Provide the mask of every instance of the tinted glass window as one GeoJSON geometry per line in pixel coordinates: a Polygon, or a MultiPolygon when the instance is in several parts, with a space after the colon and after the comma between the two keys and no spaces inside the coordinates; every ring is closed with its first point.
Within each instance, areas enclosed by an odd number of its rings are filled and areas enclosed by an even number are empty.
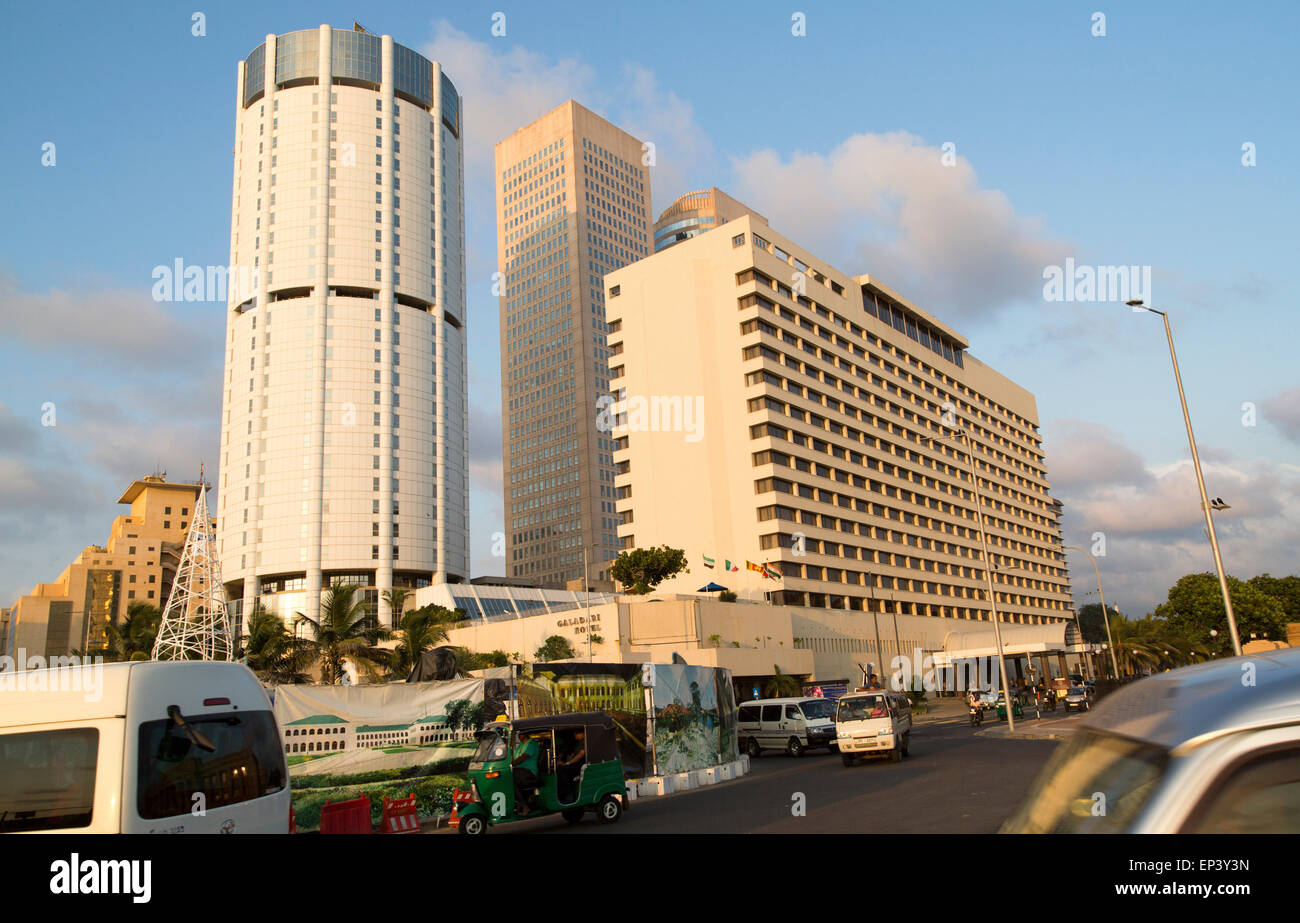
{"type": "Polygon", "coordinates": [[[787,705],[785,708],[785,717],[788,719],[794,719],[796,720],[802,717],[802,715],[797,705],[787,705]]]}
{"type": "Polygon", "coordinates": [[[806,718],[813,719],[833,718],[835,713],[835,703],[828,699],[814,699],[801,703],[801,708],[806,718]]]}
{"type": "Polygon", "coordinates": [[[0,735],[0,833],[87,827],[92,822],[99,731],[91,728],[0,735]]]}
{"type": "Polygon", "coordinates": [[[1060,745],[1040,774],[1030,794],[1001,830],[1016,833],[1102,833],[1123,832],[1135,818],[1154,792],[1169,758],[1167,751],[1156,746],[1089,731],[1081,731],[1060,745]]]}
{"type": "Polygon", "coordinates": [[[763,707],[762,714],[762,720],[768,722],[776,722],[780,720],[781,712],[781,707],[778,705],[768,705],[763,707]]]}
{"type": "Polygon", "coordinates": [[[739,710],[738,720],[742,722],[756,722],[760,720],[760,709],[756,706],[742,706],[739,710]]]}
{"type": "Polygon", "coordinates": [[[1203,799],[1185,832],[1199,833],[1240,834],[1300,833],[1300,751],[1293,749],[1269,754],[1233,771],[1229,778],[1203,799]]]}
{"type": "Polygon", "coordinates": [[[152,819],[188,814],[197,803],[194,795],[202,793],[207,810],[255,799],[278,792],[286,785],[285,764],[271,712],[264,711],[232,712],[186,718],[194,731],[214,747],[210,752],[191,739],[188,733],[169,718],[142,723],[139,734],[137,810],[141,818],[152,819]]]}

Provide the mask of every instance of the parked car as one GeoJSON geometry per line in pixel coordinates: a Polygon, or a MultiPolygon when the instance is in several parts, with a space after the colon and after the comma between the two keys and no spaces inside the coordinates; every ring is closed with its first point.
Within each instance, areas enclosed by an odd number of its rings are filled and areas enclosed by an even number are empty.
{"type": "Polygon", "coordinates": [[[1080,722],[1081,726],[1050,758],[1024,802],[1002,828],[1003,833],[1300,833],[1300,647],[1253,655],[1224,659],[1161,673],[1111,692],[1080,722]]]}
{"type": "Polygon", "coordinates": [[[229,662],[142,662],[7,673],[0,687],[0,832],[153,833],[288,833],[290,821],[289,775],[279,731],[263,686],[245,665],[229,662]]]}
{"type": "Polygon", "coordinates": [[[790,756],[801,756],[810,748],[825,748],[829,751],[834,749],[836,742],[834,718],[835,702],[831,699],[816,697],[762,699],[746,702],[739,707],[738,722],[738,738],[741,748],[753,758],[758,758],[765,749],[784,749],[790,756]]]}

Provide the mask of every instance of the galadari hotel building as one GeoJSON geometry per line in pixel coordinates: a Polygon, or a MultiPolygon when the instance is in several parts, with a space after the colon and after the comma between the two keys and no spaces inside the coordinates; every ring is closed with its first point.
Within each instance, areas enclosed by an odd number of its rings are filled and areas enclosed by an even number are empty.
{"type": "Polygon", "coordinates": [[[322,27],[270,36],[237,65],[230,264],[254,269],[257,290],[232,294],[228,303],[217,519],[223,577],[237,617],[256,599],[288,618],[296,611],[315,612],[322,589],[341,582],[358,584],[388,623],[383,590],[468,578],[468,473],[462,102],[454,84],[436,63],[385,36],[322,27]]]}
{"type": "Polygon", "coordinates": [[[1044,625],[1073,619],[1069,579],[1061,548],[1059,503],[1051,497],[1033,395],[968,354],[964,336],[870,275],[848,276],[775,231],[751,211],[605,276],[611,384],[617,391],[614,456],[623,548],[665,545],[686,549],[690,572],[660,586],[666,592],[692,593],[711,581],[749,598],[790,606],[986,620],[990,610],[974,494],[961,429],[970,437],[994,575],[997,609],[1002,621],[1044,625]]]}

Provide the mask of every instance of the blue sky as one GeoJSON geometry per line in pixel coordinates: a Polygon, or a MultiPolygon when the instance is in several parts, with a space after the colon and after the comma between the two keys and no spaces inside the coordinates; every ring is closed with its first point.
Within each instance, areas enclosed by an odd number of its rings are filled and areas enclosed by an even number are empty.
{"type": "MultiPolygon", "coordinates": [[[[1036,394],[1055,491],[1067,504],[1067,544],[1105,531],[1107,596],[1141,615],[1181,573],[1211,568],[1160,321],[1117,304],[1045,302],[1041,270],[1071,256],[1078,264],[1151,266],[1153,302],[1170,310],[1210,491],[1235,507],[1218,521],[1230,573],[1297,571],[1300,388],[1295,359],[1300,130],[1295,117],[1300,6],[1293,4],[1105,4],[1105,36],[1093,36],[1095,3],[767,4],[507,4],[201,4],[207,35],[191,35],[192,4],[16,6],[9,8],[0,73],[5,79],[0,165],[0,471],[0,605],[57,574],[83,545],[104,540],[124,483],[160,465],[182,478],[217,455],[222,306],[154,303],[149,296],[154,265],[228,261],[235,66],[269,32],[360,22],[440,60],[465,97],[472,434],[472,549],[476,575],[504,571],[488,549],[501,524],[499,402],[491,144],[571,96],[658,147],[652,185],[656,211],[685,190],[718,184],[766,215],[775,227],[847,273],[872,272],[966,334],[973,353],[1036,394]],[[793,9],[806,14],[806,36],[791,35],[793,9]],[[943,144],[955,144],[956,166],[938,167],[943,144]],[[506,36],[490,34],[494,11],[506,13],[506,36]],[[56,405],[57,426],[40,426],[44,403],[56,405]],[[55,166],[40,163],[45,142],[55,143],[55,166]],[[1256,166],[1242,165],[1244,143],[1254,144],[1256,166]],[[1255,405],[1255,426],[1242,425],[1245,402],[1255,405]]],[[[1092,587],[1090,566],[1073,562],[1077,598],[1092,587]]]]}

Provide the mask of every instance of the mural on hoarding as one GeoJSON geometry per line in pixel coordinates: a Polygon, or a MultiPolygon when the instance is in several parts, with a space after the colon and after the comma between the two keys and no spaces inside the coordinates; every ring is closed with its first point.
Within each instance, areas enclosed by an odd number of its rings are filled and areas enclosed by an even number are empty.
{"type": "Polygon", "coordinates": [[[647,750],[647,721],[645,693],[641,680],[642,670],[639,664],[566,663],[521,664],[517,681],[519,717],[528,718],[579,712],[598,711],[609,714],[615,725],[618,746],[626,776],[636,778],[650,774],[652,769],[647,750]]]}
{"type": "Polygon", "coordinates": [[[587,711],[603,711],[613,718],[626,775],[633,778],[708,767],[737,759],[736,708],[730,672],[717,668],[670,664],[653,664],[653,686],[644,686],[647,675],[641,664],[542,663],[522,667],[518,683],[520,717],[529,717],[587,711]],[[646,704],[646,691],[651,693],[650,714],[646,704]]]}
{"type": "Polygon", "coordinates": [[[737,759],[736,709],[729,672],[713,668],[673,664],[655,666],[653,692],[655,769],[659,775],[706,767],[737,759]]]}
{"type": "Polygon", "coordinates": [[[474,731],[503,712],[504,684],[500,680],[472,679],[356,686],[284,685],[275,688],[273,706],[289,767],[292,797],[298,828],[311,829],[318,825],[320,808],[326,803],[368,795],[376,821],[385,796],[392,798],[416,794],[419,814],[426,816],[449,810],[453,789],[464,786],[467,767],[475,748],[474,731]]]}

